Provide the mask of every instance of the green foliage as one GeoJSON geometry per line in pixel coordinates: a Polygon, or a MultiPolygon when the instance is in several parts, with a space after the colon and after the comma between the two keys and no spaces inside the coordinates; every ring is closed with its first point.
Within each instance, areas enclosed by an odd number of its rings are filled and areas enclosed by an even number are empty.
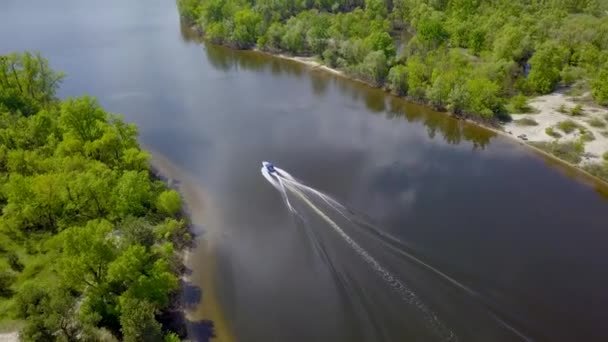
{"type": "Polygon", "coordinates": [[[552,127],[548,127],[545,129],[545,133],[550,136],[556,138],[560,138],[561,136],[561,134],[555,131],[556,130],[552,127]]]}
{"type": "Polygon", "coordinates": [[[407,68],[403,65],[396,65],[390,69],[388,76],[388,81],[387,85],[390,90],[394,93],[398,95],[407,95],[407,87],[408,83],[407,76],[407,68]]]}
{"type": "Polygon", "coordinates": [[[0,298],[5,297],[11,297],[13,294],[12,286],[15,280],[15,277],[13,273],[7,270],[0,270],[0,298]]]}
{"type": "Polygon", "coordinates": [[[608,105],[608,67],[604,67],[597,75],[592,83],[592,94],[594,98],[599,104],[604,105],[608,105]]]}
{"type": "Polygon", "coordinates": [[[178,0],[177,3],[181,16],[189,22],[193,22],[198,19],[201,15],[202,11],[202,7],[199,0],[178,0]]]}
{"type": "MultiPolygon", "coordinates": [[[[0,264],[0,296],[5,298],[2,307],[10,310],[6,317],[14,316],[23,322],[19,337],[24,341],[91,341],[123,338],[127,340],[163,340],[160,325],[154,315],[168,309],[171,296],[178,287],[177,274],[182,270],[176,257],[174,243],[182,249],[190,240],[187,222],[174,220],[181,207],[179,195],[151,177],[148,154],[137,145],[137,128],[104,111],[93,97],[83,97],[59,101],[53,94],[62,75],[50,71],[47,61],[33,54],[13,55],[0,57],[0,198],[3,208],[0,224],[2,247],[7,243],[6,264],[0,264]]],[[[191,1],[180,1],[180,7],[194,6],[193,11],[210,14],[212,9],[191,1]]],[[[243,13],[239,25],[244,25],[244,38],[252,21],[248,13],[243,13]]],[[[227,14],[222,6],[220,14],[227,14]]]]}
{"type": "Polygon", "coordinates": [[[139,300],[127,297],[120,299],[120,305],[122,314],[120,320],[121,330],[124,342],[135,342],[142,341],[159,342],[163,341],[160,324],[155,319],[155,308],[152,304],[139,300]]]}
{"type": "Polygon", "coordinates": [[[445,29],[443,24],[445,20],[440,12],[432,11],[431,13],[425,16],[419,20],[417,27],[417,38],[425,45],[434,47],[438,46],[445,41],[448,37],[448,33],[445,29]]]}
{"type": "Polygon", "coordinates": [[[587,164],[583,166],[583,169],[589,173],[597,177],[606,181],[608,181],[608,162],[604,161],[603,163],[599,163],[587,164]]]}
{"type": "Polygon", "coordinates": [[[491,118],[494,113],[498,113],[502,111],[502,101],[499,96],[499,87],[496,83],[484,78],[476,78],[468,81],[467,84],[467,89],[470,97],[470,101],[467,110],[472,113],[477,113],[483,117],[491,118]]]}
{"type": "Polygon", "coordinates": [[[22,115],[27,116],[37,113],[43,107],[55,101],[55,92],[59,86],[63,78],[63,74],[54,72],[50,68],[47,61],[43,58],[38,53],[34,54],[28,52],[23,54],[16,53],[0,56],[0,102],[5,108],[11,112],[15,112],[19,111],[22,115]]]}
{"type": "Polygon", "coordinates": [[[238,11],[234,14],[234,25],[231,40],[235,44],[240,48],[249,48],[255,45],[258,38],[262,19],[261,15],[247,8],[245,8],[238,11]]]}
{"type": "Polygon", "coordinates": [[[180,196],[178,192],[174,190],[168,190],[163,192],[158,196],[156,204],[157,209],[161,212],[169,216],[173,216],[179,212],[181,208],[181,200],[180,196]]]}
{"type": "Polygon", "coordinates": [[[511,107],[511,111],[514,113],[530,113],[533,109],[528,105],[527,101],[527,97],[521,94],[519,94],[510,99],[512,100],[510,102],[511,107]]]}
{"type": "Polygon", "coordinates": [[[557,141],[552,142],[543,142],[529,143],[555,156],[560,159],[564,160],[573,164],[578,164],[582,159],[582,155],[584,151],[584,144],[581,142],[565,142],[561,143],[557,141]]]}
{"type": "Polygon", "coordinates": [[[605,122],[599,118],[596,117],[591,119],[588,122],[590,126],[598,128],[602,128],[606,127],[606,122],[605,122]]]}
{"type": "Polygon", "coordinates": [[[388,72],[388,69],[386,57],[383,51],[373,51],[368,54],[364,59],[362,63],[357,67],[359,75],[362,79],[366,80],[371,83],[378,85],[383,84],[385,78],[388,72]]]}
{"type": "Polygon", "coordinates": [[[608,152],[605,152],[602,156],[605,161],[608,161],[608,152]]]}
{"type": "Polygon", "coordinates": [[[595,140],[595,136],[594,135],[591,131],[586,130],[581,132],[582,133],[580,139],[584,142],[589,142],[595,140]]]}
{"type": "Polygon", "coordinates": [[[298,55],[315,55],[329,66],[401,95],[461,114],[487,119],[502,118],[509,112],[529,112],[524,95],[543,94],[553,91],[560,85],[578,88],[590,86],[597,103],[607,104],[608,26],[607,6],[600,0],[510,1],[447,0],[406,0],[394,1],[372,0],[322,0],[306,1],[262,0],[247,2],[235,0],[181,0],[177,3],[184,18],[195,16],[209,40],[242,48],[259,48],[274,52],[285,52],[298,55]],[[394,35],[405,26],[416,32],[396,62],[394,35]],[[382,60],[374,51],[383,51],[386,61],[382,60]]]}
{"type": "Polygon", "coordinates": [[[548,93],[554,90],[560,79],[560,72],[568,58],[567,53],[561,46],[553,42],[548,42],[544,44],[537,50],[529,61],[531,69],[527,81],[531,89],[536,92],[542,94],[548,93]]]}
{"type": "Polygon", "coordinates": [[[148,172],[144,171],[137,172],[135,171],[126,171],[118,180],[116,185],[112,194],[114,201],[117,213],[120,216],[127,216],[131,215],[138,216],[144,214],[150,206],[151,195],[152,196],[148,172]]]}
{"type": "Polygon", "coordinates": [[[555,126],[562,131],[567,134],[571,133],[580,127],[577,123],[571,120],[566,120],[560,122],[555,126]]]}
{"type": "Polygon", "coordinates": [[[23,263],[19,260],[19,256],[14,252],[8,252],[6,257],[10,268],[14,271],[16,272],[20,272],[22,271],[24,267],[23,263]]]}
{"type": "Polygon", "coordinates": [[[521,118],[523,119],[515,120],[514,123],[518,126],[536,126],[539,124],[534,119],[526,118],[521,118]]]}
{"type": "Polygon", "coordinates": [[[573,116],[579,116],[584,114],[584,112],[582,107],[580,104],[576,104],[570,111],[570,114],[573,116]]]}

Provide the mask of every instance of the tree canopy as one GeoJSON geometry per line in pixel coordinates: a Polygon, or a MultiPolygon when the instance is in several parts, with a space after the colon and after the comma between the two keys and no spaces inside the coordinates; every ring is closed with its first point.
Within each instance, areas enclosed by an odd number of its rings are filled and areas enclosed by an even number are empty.
{"type": "Polygon", "coordinates": [[[191,24],[200,25],[208,38],[215,42],[241,48],[257,48],[275,52],[317,56],[324,63],[377,86],[384,86],[398,94],[461,114],[490,118],[503,118],[507,112],[505,104],[513,97],[532,96],[551,92],[562,86],[576,85],[588,88],[596,101],[604,105],[608,103],[606,68],[608,61],[608,2],[600,0],[510,1],[466,0],[355,0],[317,1],[257,0],[246,2],[238,0],[179,0],[178,4],[183,18],[191,24]],[[409,31],[411,38],[399,39],[402,31],[409,31]],[[403,45],[402,53],[396,56],[397,44],[403,45]]]}
{"type": "MultiPolygon", "coordinates": [[[[0,317],[24,320],[20,338],[25,341],[68,341],[105,339],[109,336],[127,341],[162,341],[165,334],[170,341],[177,338],[156,319],[163,310],[167,310],[178,287],[178,276],[181,268],[175,261],[175,252],[190,240],[186,223],[181,216],[181,199],[177,192],[169,189],[151,173],[147,153],[139,148],[137,141],[137,128],[113,114],[108,113],[91,97],[70,98],[60,102],[54,94],[63,76],[50,69],[46,60],[36,53],[0,55],[0,209],[0,304],[7,309],[0,317]]],[[[242,35],[252,42],[257,32],[249,27],[259,22],[257,13],[244,13],[239,22],[245,27],[242,35]]]]}

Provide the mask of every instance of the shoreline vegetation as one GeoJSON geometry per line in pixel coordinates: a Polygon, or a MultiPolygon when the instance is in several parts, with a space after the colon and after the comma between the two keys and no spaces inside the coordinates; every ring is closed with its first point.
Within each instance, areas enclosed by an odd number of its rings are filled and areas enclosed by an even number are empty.
{"type": "Polygon", "coordinates": [[[595,0],[557,0],[553,2],[504,1],[485,3],[474,0],[373,0],[303,1],[299,2],[258,0],[253,2],[234,0],[177,0],[182,22],[208,42],[238,49],[247,49],[297,62],[382,89],[412,102],[424,104],[511,138],[603,182],[608,183],[608,121],[608,74],[608,4],[595,0]],[[573,121],[580,128],[577,132],[555,135],[556,125],[565,120],[573,121]],[[555,108],[539,104],[552,95],[555,108]],[[399,41],[395,37],[406,31],[410,36],[407,41],[399,41]],[[562,109],[575,112],[568,118],[560,117],[562,109]],[[402,52],[397,54],[397,44],[403,45],[402,52]],[[534,134],[539,128],[544,134],[534,134]],[[534,113],[541,122],[535,122],[534,113]]]}
{"type": "MultiPolygon", "coordinates": [[[[235,340],[228,321],[218,298],[218,290],[215,283],[216,268],[215,249],[216,243],[222,233],[211,228],[220,226],[209,222],[213,217],[211,200],[207,197],[205,192],[191,174],[178,167],[162,154],[150,148],[145,149],[151,153],[151,164],[153,171],[164,176],[168,184],[182,195],[184,212],[190,218],[192,229],[195,235],[203,234],[202,229],[196,227],[205,227],[204,235],[196,239],[197,243],[196,250],[188,251],[184,258],[184,263],[186,267],[190,266],[191,257],[195,257],[197,261],[197,270],[201,274],[187,272],[182,275],[186,288],[193,289],[194,297],[185,291],[184,309],[187,320],[191,322],[205,322],[201,328],[195,328],[204,335],[213,336],[213,340],[219,342],[231,342],[235,340]],[[201,300],[200,292],[195,289],[200,288],[204,293],[204,300],[201,300]]],[[[191,337],[195,339],[200,336],[196,335],[191,337]]]]}
{"type": "Polygon", "coordinates": [[[21,341],[179,341],[187,336],[180,289],[180,278],[185,271],[183,256],[191,244],[190,224],[183,210],[180,193],[167,187],[150,168],[150,155],[137,144],[137,126],[124,122],[120,116],[106,112],[94,98],[87,96],[60,100],[54,95],[64,76],[50,69],[47,61],[39,55],[25,52],[0,56],[0,205],[2,212],[0,219],[0,322],[6,334],[0,334],[0,338],[12,340],[18,335],[21,341]]]}

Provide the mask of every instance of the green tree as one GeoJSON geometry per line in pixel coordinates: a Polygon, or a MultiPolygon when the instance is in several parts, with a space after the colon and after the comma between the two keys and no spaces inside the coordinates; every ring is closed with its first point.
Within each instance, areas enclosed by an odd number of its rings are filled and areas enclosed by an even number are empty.
{"type": "Polygon", "coordinates": [[[181,200],[180,196],[178,192],[174,190],[168,190],[161,193],[158,197],[156,202],[156,206],[158,210],[165,214],[169,216],[173,216],[179,212],[181,208],[181,200]]]}
{"type": "Polygon", "coordinates": [[[407,79],[407,70],[406,66],[398,64],[392,67],[389,72],[387,80],[388,80],[388,86],[391,91],[398,95],[406,95],[407,93],[408,80],[407,79]]]}
{"type": "Polygon", "coordinates": [[[428,84],[428,69],[419,57],[415,57],[407,60],[406,64],[407,78],[408,83],[407,86],[408,91],[408,95],[416,99],[421,100],[425,99],[426,88],[428,84]]]}
{"type": "Polygon", "coordinates": [[[565,51],[555,43],[548,43],[541,46],[533,55],[529,62],[531,70],[528,76],[528,83],[533,91],[543,94],[551,92],[559,82],[561,69],[563,68],[565,60],[567,60],[566,51],[565,51]]]}
{"type": "Polygon", "coordinates": [[[468,95],[468,105],[466,108],[467,111],[473,114],[479,115],[486,118],[490,118],[496,113],[500,113],[502,109],[502,103],[499,97],[499,86],[484,77],[479,77],[469,80],[466,84],[468,95]]]}
{"type": "Polygon", "coordinates": [[[150,303],[137,299],[126,297],[121,297],[120,302],[121,311],[120,322],[124,342],[137,342],[142,341],[159,342],[163,341],[160,324],[155,319],[156,308],[150,303]]]}
{"type": "Polygon", "coordinates": [[[16,53],[0,56],[0,102],[8,109],[12,111],[18,111],[22,114],[28,116],[37,113],[42,107],[46,106],[55,101],[55,93],[63,78],[63,74],[52,71],[48,65],[48,61],[37,54],[27,52],[23,54],[16,53]]]}
{"type": "Polygon", "coordinates": [[[149,177],[148,173],[145,171],[135,172],[137,171],[126,171],[118,180],[112,194],[115,203],[116,213],[120,216],[126,216],[130,215],[137,216],[142,215],[150,208],[151,192],[149,177]]]}
{"type": "Polygon", "coordinates": [[[112,235],[113,227],[110,222],[103,220],[97,220],[93,221],[89,221],[86,226],[69,228],[62,232],[60,236],[63,247],[63,257],[60,264],[60,270],[63,277],[67,284],[79,288],[85,285],[95,287],[104,282],[109,264],[116,258],[117,254],[116,242],[112,235]]]}
{"type": "Polygon", "coordinates": [[[599,103],[603,105],[608,105],[608,68],[604,67],[597,75],[592,84],[592,94],[595,100],[599,103]]]}
{"type": "Polygon", "coordinates": [[[385,78],[388,72],[387,60],[384,52],[380,51],[373,51],[368,54],[365,58],[363,62],[359,67],[361,73],[364,78],[373,83],[378,85],[383,84],[385,78]]]}
{"type": "Polygon", "coordinates": [[[247,8],[245,8],[238,11],[234,14],[234,25],[231,40],[240,48],[249,48],[255,45],[258,38],[260,30],[260,25],[262,21],[262,17],[256,12],[247,8]]]}
{"type": "Polygon", "coordinates": [[[365,38],[364,42],[368,47],[369,50],[376,51],[382,51],[387,59],[395,56],[396,51],[395,46],[393,40],[387,32],[375,31],[365,38]]]}
{"type": "Polygon", "coordinates": [[[61,107],[60,125],[68,134],[72,134],[80,140],[84,142],[95,140],[100,138],[103,133],[103,127],[100,123],[105,122],[107,118],[106,114],[98,104],[96,100],[87,96],[79,98],[66,100],[61,107]]]}

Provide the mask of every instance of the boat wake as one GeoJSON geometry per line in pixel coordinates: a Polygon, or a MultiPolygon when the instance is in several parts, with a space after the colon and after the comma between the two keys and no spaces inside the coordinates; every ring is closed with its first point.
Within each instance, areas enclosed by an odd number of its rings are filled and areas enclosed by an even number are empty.
{"type": "Polygon", "coordinates": [[[417,319],[421,319],[437,340],[448,341],[458,341],[459,337],[421,298],[405,281],[393,272],[377,257],[360,243],[374,240],[376,253],[391,253],[435,275],[475,300],[484,307],[486,314],[505,330],[523,340],[531,340],[498,314],[491,303],[479,293],[409,252],[407,245],[397,238],[370,223],[361,215],[343,205],[328,195],[306,185],[296,179],[286,171],[274,166],[268,162],[263,162],[261,171],[265,179],[278,190],[291,214],[301,222],[305,233],[317,253],[332,270],[344,287],[356,287],[352,283],[354,277],[347,274],[337,266],[330,256],[332,250],[327,248],[328,242],[323,237],[326,231],[316,231],[306,222],[311,220],[304,213],[308,208],[331,229],[343,244],[356,254],[386,287],[398,295],[401,301],[416,313],[417,319]]]}
{"type": "Polygon", "coordinates": [[[290,202],[288,194],[290,193],[296,196],[312,209],[321,218],[338,234],[387,285],[391,289],[399,294],[401,299],[407,303],[414,306],[424,316],[426,321],[444,341],[458,341],[456,335],[440,321],[440,320],[419,298],[403,281],[399,279],[383,266],[371,255],[352,238],[333,220],[318,207],[309,196],[315,196],[327,204],[345,218],[348,218],[348,212],[345,207],[330,197],[314,189],[302,184],[296,180],[287,172],[273,166],[271,170],[268,167],[269,163],[264,162],[261,172],[264,176],[276,189],[280,191],[285,202],[289,210],[296,215],[298,214],[290,202]]]}

